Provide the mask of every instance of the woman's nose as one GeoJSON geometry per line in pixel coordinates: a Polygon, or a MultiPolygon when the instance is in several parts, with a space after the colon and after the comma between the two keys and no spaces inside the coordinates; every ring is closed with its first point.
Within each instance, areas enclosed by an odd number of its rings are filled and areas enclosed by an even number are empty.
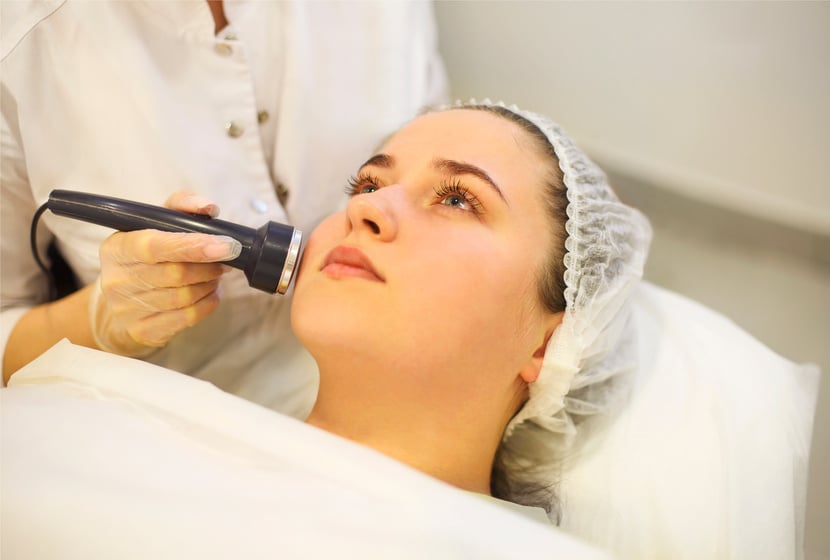
{"type": "Polygon", "coordinates": [[[385,187],[380,191],[357,195],[350,199],[346,209],[347,227],[358,234],[368,235],[380,241],[390,241],[396,237],[398,230],[398,222],[390,195],[393,187],[385,187]]]}

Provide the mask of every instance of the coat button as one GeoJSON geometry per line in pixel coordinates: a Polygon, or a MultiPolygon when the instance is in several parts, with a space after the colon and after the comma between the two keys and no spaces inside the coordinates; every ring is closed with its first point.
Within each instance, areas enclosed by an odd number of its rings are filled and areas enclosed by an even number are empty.
{"type": "Polygon", "coordinates": [[[226,123],[225,128],[227,135],[232,138],[236,138],[240,136],[244,133],[244,127],[232,121],[226,123]]]}
{"type": "Polygon", "coordinates": [[[262,110],[257,113],[257,119],[258,123],[262,124],[268,121],[268,120],[270,116],[268,112],[264,110],[262,110]]]}
{"type": "Polygon", "coordinates": [[[253,210],[261,214],[267,213],[268,209],[268,204],[260,198],[254,198],[250,200],[250,205],[253,210]]]}
{"type": "Polygon", "coordinates": [[[222,56],[229,56],[233,54],[233,48],[229,45],[225,43],[217,43],[213,46],[216,53],[222,56]]]}

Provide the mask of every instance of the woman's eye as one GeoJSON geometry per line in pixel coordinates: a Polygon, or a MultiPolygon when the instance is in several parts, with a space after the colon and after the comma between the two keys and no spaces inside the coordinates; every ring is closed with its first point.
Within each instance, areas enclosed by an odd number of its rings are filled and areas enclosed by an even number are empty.
{"type": "Polygon", "coordinates": [[[380,188],[380,184],[378,180],[371,176],[358,176],[356,177],[351,177],[348,181],[346,192],[349,196],[353,196],[361,194],[367,194],[375,192],[380,188]]]}
{"type": "Polygon", "coordinates": [[[462,196],[453,194],[445,197],[441,202],[441,204],[448,206],[456,207],[462,209],[468,209],[469,203],[462,196]]]}
{"type": "Polygon", "coordinates": [[[374,192],[378,190],[376,185],[367,184],[365,185],[360,185],[355,188],[355,194],[365,194],[374,192]]]}
{"type": "Polygon", "coordinates": [[[438,186],[434,190],[439,205],[445,206],[467,212],[471,212],[476,215],[483,214],[483,206],[475,195],[458,181],[451,182],[443,182],[438,186]]]}

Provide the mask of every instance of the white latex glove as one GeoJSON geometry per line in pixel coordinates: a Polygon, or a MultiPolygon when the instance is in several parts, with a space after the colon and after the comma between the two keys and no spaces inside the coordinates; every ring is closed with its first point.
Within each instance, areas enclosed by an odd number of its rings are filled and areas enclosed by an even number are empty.
{"type": "MultiPolygon", "coordinates": [[[[105,240],[100,249],[101,272],[90,297],[90,320],[95,341],[102,350],[122,355],[136,357],[144,356],[165,345],[177,333],[196,324],[214,311],[219,302],[218,288],[221,275],[227,270],[220,262],[236,258],[241,250],[240,242],[228,237],[194,233],[172,233],[153,230],[115,233],[105,240]]],[[[218,207],[206,198],[182,190],[171,196],[165,204],[169,208],[188,212],[218,216],[218,207]]]]}

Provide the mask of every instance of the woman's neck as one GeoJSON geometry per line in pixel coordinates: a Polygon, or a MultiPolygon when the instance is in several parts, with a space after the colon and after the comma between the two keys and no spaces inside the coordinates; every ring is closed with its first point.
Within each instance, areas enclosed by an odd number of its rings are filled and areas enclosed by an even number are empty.
{"type": "Polygon", "coordinates": [[[489,403],[474,399],[463,399],[463,402],[443,400],[437,395],[426,402],[423,394],[416,395],[396,394],[386,388],[375,385],[362,387],[354,383],[343,383],[344,387],[326,380],[345,378],[331,376],[321,371],[321,383],[317,401],[306,422],[310,424],[378,451],[443,481],[466,490],[489,494],[492,463],[509,415],[510,404],[489,403]]]}

